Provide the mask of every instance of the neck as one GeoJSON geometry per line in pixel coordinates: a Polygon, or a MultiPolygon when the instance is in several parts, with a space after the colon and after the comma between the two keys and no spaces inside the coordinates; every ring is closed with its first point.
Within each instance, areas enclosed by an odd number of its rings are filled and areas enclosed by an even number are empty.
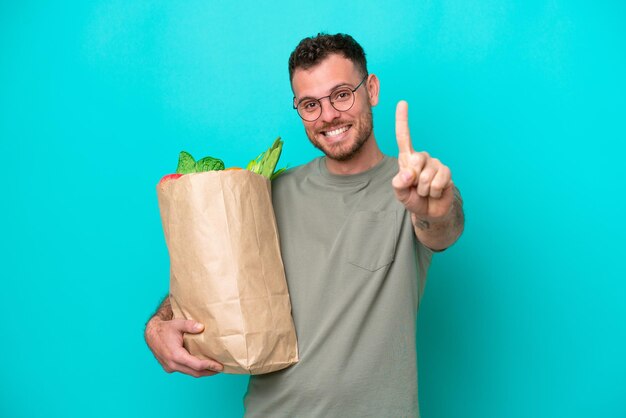
{"type": "Polygon", "coordinates": [[[351,175],[360,173],[369,170],[377,164],[383,159],[383,155],[378,146],[375,139],[372,135],[356,154],[348,160],[342,161],[334,160],[328,157],[325,159],[327,169],[331,174],[342,175],[351,175]]]}

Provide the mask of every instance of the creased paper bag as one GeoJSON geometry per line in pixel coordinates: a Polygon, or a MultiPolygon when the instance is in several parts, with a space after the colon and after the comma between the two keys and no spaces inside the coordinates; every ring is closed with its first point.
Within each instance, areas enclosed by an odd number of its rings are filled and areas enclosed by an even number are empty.
{"type": "Polygon", "coordinates": [[[284,270],[280,253],[277,228],[271,201],[271,182],[264,177],[245,170],[230,170],[189,174],[157,185],[157,192],[161,218],[170,257],[170,301],[175,318],[191,319],[204,323],[205,329],[201,334],[184,334],[184,346],[191,354],[200,358],[211,358],[223,364],[225,373],[260,374],[282,369],[298,361],[297,342],[284,270]]]}

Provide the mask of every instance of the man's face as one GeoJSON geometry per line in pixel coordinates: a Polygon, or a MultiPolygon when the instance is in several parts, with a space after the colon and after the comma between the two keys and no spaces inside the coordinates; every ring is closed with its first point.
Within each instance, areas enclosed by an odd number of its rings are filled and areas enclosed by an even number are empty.
{"type": "MultiPolygon", "coordinates": [[[[353,106],[349,110],[341,112],[333,108],[327,97],[321,100],[322,112],[318,119],[312,122],[303,121],[306,133],[313,145],[320,150],[329,158],[339,161],[347,161],[357,154],[362,147],[372,136],[373,127],[371,107],[376,104],[377,97],[371,97],[371,93],[367,90],[368,79],[354,93],[355,98],[353,106]]],[[[294,72],[292,83],[296,104],[303,98],[318,98],[330,95],[337,87],[348,87],[353,90],[362,80],[363,76],[355,67],[351,61],[338,54],[331,54],[319,64],[307,70],[298,69],[294,72]]]]}

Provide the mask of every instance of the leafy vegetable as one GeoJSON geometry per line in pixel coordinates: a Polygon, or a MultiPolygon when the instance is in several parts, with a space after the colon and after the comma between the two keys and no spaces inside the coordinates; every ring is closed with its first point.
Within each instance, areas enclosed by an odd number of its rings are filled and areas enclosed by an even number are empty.
{"type": "MultiPolygon", "coordinates": [[[[264,176],[269,179],[272,180],[285,171],[286,168],[282,168],[276,171],[275,170],[282,151],[283,142],[279,136],[273,143],[271,147],[249,163],[246,169],[257,174],[264,176]]],[[[208,156],[196,161],[191,154],[185,151],[180,151],[179,158],[176,174],[180,175],[200,172],[225,170],[225,166],[222,160],[208,156]]],[[[229,169],[241,169],[236,166],[229,169]]]]}
{"type": "Polygon", "coordinates": [[[273,180],[281,174],[288,168],[285,167],[283,167],[273,173],[270,178],[270,180],[273,180]]]}
{"type": "Polygon", "coordinates": [[[215,158],[209,157],[205,157],[200,160],[196,162],[196,172],[198,172],[224,170],[224,164],[222,160],[215,158]]]}
{"type": "Polygon", "coordinates": [[[222,160],[211,157],[204,157],[196,162],[192,156],[192,155],[182,150],[179,155],[179,160],[176,172],[178,174],[186,174],[199,172],[224,170],[224,164],[222,160]]]}
{"type": "Polygon", "coordinates": [[[250,171],[264,176],[269,179],[272,179],[276,177],[286,169],[283,168],[277,171],[274,171],[281,154],[283,142],[279,136],[274,142],[270,148],[249,163],[246,169],[250,171]]]}
{"type": "Polygon", "coordinates": [[[184,151],[180,151],[178,165],[176,171],[177,174],[185,174],[195,172],[195,161],[193,157],[188,153],[184,151]]]}

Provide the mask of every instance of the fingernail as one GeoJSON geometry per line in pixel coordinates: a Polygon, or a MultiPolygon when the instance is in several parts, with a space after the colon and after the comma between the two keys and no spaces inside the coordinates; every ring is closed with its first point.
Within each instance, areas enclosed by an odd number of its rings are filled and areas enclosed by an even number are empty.
{"type": "Polygon", "coordinates": [[[219,372],[223,371],[223,366],[217,365],[209,365],[207,368],[207,369],[215,372],[219,372]]]}
{"type": "Polygon", "coordinates": [[[401,173],[401,178],[406,182],[410,181],[411,179],[411,174],[405,171],[401,173]]]}
{"type": "Polygon", "coordinates": [[[200,323],[196,323],[194,326],[194,330],[199,331],[203,329],[203,325],[200,323]]]}

